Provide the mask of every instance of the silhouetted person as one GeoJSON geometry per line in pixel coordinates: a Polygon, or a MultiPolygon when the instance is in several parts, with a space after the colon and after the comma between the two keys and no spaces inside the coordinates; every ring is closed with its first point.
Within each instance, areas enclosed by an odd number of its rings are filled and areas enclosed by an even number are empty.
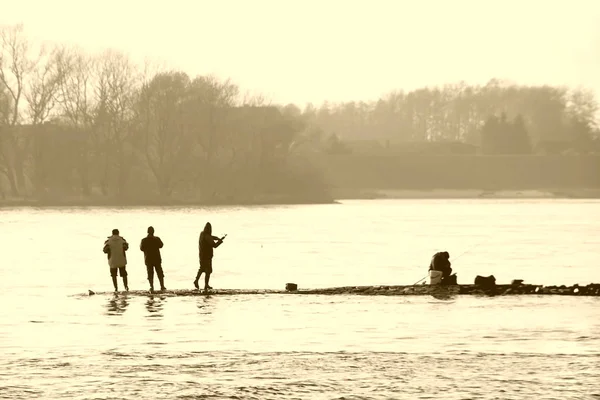
{"type": "Polygon", "coordinates": [[[434,254],[431,261],[429,269],[431,271],[439,271],[442,273],[441,282],[443,284],[453,284],[450,282],[454,279],[451,279],[452,269],[450,259],[449,261],[450,256],[448,252],[444,251],[445,252],[439,252],[434,254]]]}
{"type": "Polygon", "coordinates": [[[451,275],[452,270],[451,265],[450,259],[449,261],[450,256],[448,252],[444,251],[445,252],[439,252],[434,254],[431,261],[430,265],[429,270],[433,270],[442,272],[442,278],[445,278],[451,275]]]}
{"type": "Polygon", "coordinates": [[[147,278],[150,284],[150,291],[154,292],[154,272],[156,269],[156,274],[160,283],[161,291],[166,290],[164,283],[164,275],[162,267],[162,261],[160,249],[163,247],[163,243],[161,239],[154,235],[155,230],[151,225],[147,230],[148,235],[140,241],[140,249],[144,254],[144,259],[147,270],[147,278]]]}
{"type": "Polygon", "coordinates": [[[108,237],[104,244],[103,252],[107,254],[110,271],[115,292],[118,291],[117,276],[117,270],[122,278],[125,290],[129,291],[126,267],[127,262],[126,253],[129,247],[128,243],[123,237],[119,236],[119,229],[112,229],[112,236],[108,237]]]}
{"type": "Polygon", "coordinates": [[[213,289],[209,285],[210,276],[212,272],[212,267],[213,249],[221,245],[226,235],[222,239],[212,235],[212,227],[209,221],[207,222],[199,238],[199,252],[200,266],[195,280],[194,281],[194,286],[199,290],[199,280],[202,273],[205,273],[205,285],[204,289],[206,290],[213,289]]]}

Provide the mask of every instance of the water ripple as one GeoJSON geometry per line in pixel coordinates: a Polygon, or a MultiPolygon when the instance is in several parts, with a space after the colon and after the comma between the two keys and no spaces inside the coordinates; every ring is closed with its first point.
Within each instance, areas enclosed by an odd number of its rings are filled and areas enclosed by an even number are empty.
{"type": "MultiPolygon", "coordinates": [[[[414,283],[422,275],[431,254],[441,246],[456,255],[468,251],[455,265],[460,282],[472,282],[474,276],[494,274],[500,283],[516,279],[549,285],[600,282],[600,270],[596,263],[600,241],[600,201],[419,201],[348,202],[334,206],[273,207],[201,209],[96,209],[8,210],[0,222],[4,268],[0,268],[0,280],[5,283],[0,297],[0,398],[47,399],[309,399],[600,399],[598,387],[600,380],[600,298],[524,297],[458,297],[448,302],[429,297],[409,298],[346,296],[211,296],[184,299],[157,294],[143,298],[126,295],[69,297],[76,293],[111,290],[105,256],[98,250],[110,228],[119,227],[132,245],[144,236],[150,220],[163,237],[166,281],[168,288],[190,288],[197,269],[197,236],[207,217],[217,231],[231,233],[216,255],[213,287],[281,289],[285,282],[296,282],[305,287],[414,283]],[[68,259],[51,238],[61,226],[61,242],[70,243],[68,259]],[[369,239],[357,244],[357,222],[369,239]],[[35,251],[23,251],[23,244],[35,243],[35,251]],[[484,234],[494,239],[479,245],[484,234]]],[[[129,268],[131,289],[147,289],[143,256],[132,246],[129,268]]]]}

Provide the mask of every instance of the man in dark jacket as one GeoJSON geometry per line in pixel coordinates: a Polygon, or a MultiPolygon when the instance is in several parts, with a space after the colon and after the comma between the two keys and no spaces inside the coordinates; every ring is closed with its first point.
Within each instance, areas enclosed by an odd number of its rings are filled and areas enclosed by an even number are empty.
{"type": "Polygon", "coordinates": [[[431,261],[429,270],[434,270],[442,272],[444,278],[450,276],[452,271],[451,264],[450,259],[449,261],[450,256],[448,252],[444,251],[445,252],[439,252],[434,254],[431,261]]]}
{"type": "Polygon", "coordinates": [[[160,249],[163,247],[163,243],[161,239],[154,235],[154,229],[152,226],[147,229],[148,234],[147,237],[143,238],[140,244],[140,249],[144,254],[145,263],[147,270],[147,277],[150,284],[150,292],[154,291],[153,282],[154,284],[154,270],[155,270],[161,286],[161,291],[166,290],[164,283],[164,275],[162,267],[162,261],[160,249]]]}
{"type": "Polygon", "coordinates": [[[452,274],[452,271],[449,252],[445,251],[443,252],[439,252],[434,254],[431,261],[429,269],[430,270],[438,271],[442,272],[442,276],[441,281],[442,285],[456,284],[456,274],[452,274]]]}
{"type": "Polygon", "coordinates": [[[199,289],[199,280],[202,273],[205,273],[205,290],[213,289],[209,285],[209,281],[212,270],[213,249],[221,245],[226,235],[221,238],[212,235],[212,227],[209,221],[207,222],[199,238],[199,251],[200,267],[197,273],[196,279],[194,281],[194,285],[196,289],[199,289]]]}

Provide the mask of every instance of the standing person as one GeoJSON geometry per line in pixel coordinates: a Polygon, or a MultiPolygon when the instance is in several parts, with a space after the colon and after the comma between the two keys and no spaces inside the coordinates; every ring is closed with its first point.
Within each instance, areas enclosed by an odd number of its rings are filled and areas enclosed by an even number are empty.
{"type": "Polygon", "coordinates": [[[144,259],[147,270],[147,278],[150,284],[150,292],[154,292],[154,270],[156,270],[156,274],[160,283],[161,291],[165,291],[166,289],[164,285],[164,275],[162,267],[162,261],[160,249],[163,247],[163,242],[159,237],[154,235],[155,231],[151,225],[147,230],[148,235],[140,241],[140,249],[144,254],[144,259]]]}
{"type": "Polygon", "coordinates": [[[113,284],[116,293],[118,291],[117,276],[117,270],[122,278],[124,286],[126,291],[129,291],[126,267],[127,263],[126,252],[128,250],[129,246],[126,240],[119,235],[119,229],[112,229],[112,236],[108,237],[104,244],[103,251],[108,257],[108,261],[113,284]]]}
{"type": "Polygon", "coordinates": [[[218,247],[222,244],[224,239],[228,235],[224,235],[221,239],[212,235],[212,227],[209,221],[207,222],[199,237],[199,251],[200,267],[197,273],[196,279],[194,281],[194,285],[196,289],[199,289],[199,280],[202,273],[205,273],[205,285],[204,289],[208,290],[213,288],[209,286],[210,275],[212,274],[212,267],[213,249],[218,247]]]}

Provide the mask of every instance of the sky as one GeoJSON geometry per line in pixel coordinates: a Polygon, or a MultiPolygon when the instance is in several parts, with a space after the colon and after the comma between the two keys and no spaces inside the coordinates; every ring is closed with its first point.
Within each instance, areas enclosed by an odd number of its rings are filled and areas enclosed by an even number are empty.
{"type": "Polygon", "coordinates": [[[92,0],[0,0],[0,24],[23,23],[26,33],[32,40],[55,42],[77,45],[92,52],[113,49],[124,51],[141,63],[144,58],[159,60],[192,76],[211,74],[223,79],[229,78],[245,91],[263,95],[277,103],[320,104],[326,100],[331,102],[375,100],[393,90],[406,90],[462,81],[473,84],[484,84],[492,78],[505,79],[520,84],[546,84],[590,88],[600,97],[600,0],[502,0],[345,0],[216,0],[212,1],[92,0]]]}

